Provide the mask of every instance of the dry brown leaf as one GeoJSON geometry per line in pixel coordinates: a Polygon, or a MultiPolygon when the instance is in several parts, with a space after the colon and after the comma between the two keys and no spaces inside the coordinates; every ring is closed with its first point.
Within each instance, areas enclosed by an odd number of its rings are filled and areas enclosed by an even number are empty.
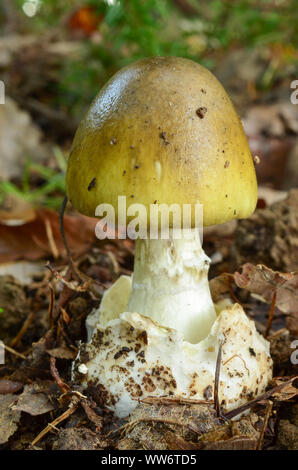
{"type": "Polygon", "coordinates": [[[54,409],[54,404],[49,400],[50,390],[50,386],[54,384],[47,382],[37,382],[25,386],[23,393],[19,397],[16,405],[12,406],[14,411],[22,411],[31,415],[35,416],[46,413],[54,409]]]}
{"type": "MultiPolygon", "coordinates": [[[[276,400],[281,401],[286,401],[291,399],[298,395],[298,389],[294,386],[292,381],[291,383],[289,383],[283,388],[277,392],[272,395],[276,400]]],[[[272,381],[272,386],[275,387],[280,385],[284,383],[289,378],[285,377],[275,377],[272,381]]]]}
{"type": "Polygon", "coordinates": [[[23,383],[16,381],[14,381],[2,379],[0,381],[0,395],[11,394],[18,392],[18,391],[22,390],[23,386],[24,386],[23,383]]]}
{"type": "MultiPolygon", "coordinates": [[[[13,226],[9,226],[0,222],[0,263],[21,259],[34,260],[57,255],[64,257],[65,251],[59,227],[59,214],[54,211],[47,209],[37,209],[35,212],[35,219],[21,225],[13,226]]],[[[64,225],[66,237],[68,243],[71,251],[76,255],[80,255],[88,250],[95,239],[95,227],[98,220],[78,214],[74,216],[65,215],[64,220],[64,225]]]]}
{"type": "Polygon", "coordinates": [[[288,314],[298,311],[298,272],[288,273],[283,273],[276,271],[274,271],[261,264],[255,266],[247,262],[242,268],[242,275],[237,272],[234,274],[236,284],[241,288],[245,288],[251,292],[262,296],[266,302],[271,303],[275,291],[277,292],[276,301],[276,305],[283,313],[288,314]]]}
{"type": "Polygon", "coordinates": [[[73,360],[77,354],[77,350],[73,350],[65,346],[60,346],[62,347],[59,347],[47,350],[47,353],[52,357],[59,359],[73,360]]]}
{"type": "Polygon", "coordinates": [[[0,396],[0,445],[6,443],[10,437],[14,434],[18,427],[18,425],[21,415],[21,411],[12,408],[13,403],[16,401],[16,397],[12,394],[8,394],[6,395],[0,396]]]}
{"type": "Polygon", "coordinates": [[[103,418],[97,414],[93,408],[92,403],[91,405],[90,401],[84,400],[82,402],[81,400],[81,405],[83,408],[89,420],[96,426],[97,430],[97,431],[101,429],[103,425],[103,418]]]}
{"type": "Polygon", "coordinates": [[[236,272],[234,276],[236,284],[241,288],[247,289],[252,293],[257,294],[263,298],[266,302],[271,303],[274,295],[276,292],[276,307],[285,314],[290,316],[292,322],[287,324],[292,334],[296,334],[298,331],[298,272],[286,273],[282,273],[278,271],[274,271],[261,264],[255,266],[247,262],[242,268],[242,274],[236,272]]]}
{"type": "Polygon", "coordinates": [[[22,223],[34,221],[35,217],[35,211],[33,207],[27,202],[13,194],[7,194],[4,199],[0,206],[0,221],[5,225],[12,226],[16,224],[19,225],[21,220],[22,223]]]}

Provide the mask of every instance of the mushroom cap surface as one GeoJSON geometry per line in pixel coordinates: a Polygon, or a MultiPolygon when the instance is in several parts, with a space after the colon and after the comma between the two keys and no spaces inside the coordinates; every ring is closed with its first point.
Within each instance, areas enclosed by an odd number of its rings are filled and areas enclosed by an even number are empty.
{"type": "MultiPolygon", "coordinates": [[[[117,217],[118,195],[126,196],[128,204],[140,203],[146,207],[149,221],[149,208],[151,204],[189,204],[193,206],[198,203],[203,205],[204,226],[225,222],[234,218],[246,218],[254,211],[257,199],[257,184],[253,161],[242,125],[231,101],[221,84],[211,72],[193,61],[175,57],[157,57],[140,60],[122,69],[112,77],[97,95],[80,124],[75,136],[67,170],[67,192],[70,200],[76,209],[85,215],[94,216],[96,207],[103,203],[112,204],[117,217]]],[[[194,212],[192,212],[191,226],[194,227],[194,212]]]]}

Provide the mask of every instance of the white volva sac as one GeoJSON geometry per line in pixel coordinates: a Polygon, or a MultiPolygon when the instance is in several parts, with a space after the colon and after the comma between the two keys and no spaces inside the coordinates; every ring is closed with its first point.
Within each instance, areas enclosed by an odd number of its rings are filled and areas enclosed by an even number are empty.
{"type": "Polygon", "coordinates": [[[82,345],[73,366],[73,379],[97,387],[104,393],[106,405],[122,418],[131,413],[138,403],[137,399],[149,396],[173,395],[205,400],[213,398],[215,370],[219,346],[222,342],[222,358],[219,389],[220,402],[224,409],[229,410],[263,392],[272,376],[272,363],[269,351],[269,344],[256,330],[254,322],[248,318],[240,305],[225,302],[214,307],[210,295],[207,277],[208,259],[201,248],[197,246],[194,238],[187,241],[175,240],[164,241],[163,249],[154,251],[152,241],[141,241],[137,247],[133,283],[129,276],[121,276],[105,294],[99,310],[87,318],[87,326],[90,342],[82,345]],[[149,315],[150,304],[154,307],[149,315]],[[196,281],[199,295],[195,290],[196,281]]]}

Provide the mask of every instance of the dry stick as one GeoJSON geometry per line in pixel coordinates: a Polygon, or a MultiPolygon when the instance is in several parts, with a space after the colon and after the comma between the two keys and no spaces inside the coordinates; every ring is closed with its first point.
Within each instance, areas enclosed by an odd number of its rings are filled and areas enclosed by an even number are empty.
{"type": "Polygon", "coordinates": [[[6,350],[14,355],[23,359],[27,359],[26,356],[20,353],[19,353],[12,348],[4,344],[4,346],[5,350],[6,350]]]}
{"type": "Polygon", "coordinates": [[[230,419],[247,410],[257,404],[261,401],[266,400],[272,396],[274,394],[281,390],[288,385],[298,378],[298,376],[295,376],[290,379],[282,384],[277,386],[261,395],[253,400],[243,405],[242,405],[235,409],[225,414],[225,418],[230,419]]]}
{"type": "Polygon", "coordinates": [[[268,422],[270,416],[272,411],[273,403],[272,401],[269,401],[268,406],[267,404],[265,415],[263,424],[261,432],[256,446],[256,450],[261,450],[262,445],[266,428],[267,428],[268,422]]]}
{"type": "Polygon", "coordinates": [[[58,259],[59,255],[59,251],[56,244],[53,234],[52,228],[49,219],[45,219],[44,223],[45,223],[46,234],[48,239],[49,245],[52,252],[54,258],[57,259],[58,259]]]}
{"type": "Polygon", "coordinates": [[[218,392],[219,390],[219,384],[220,368],[221,364],[222,348],[222,341],[220,341],[217,358],[216,365],[215,375],[214,392],[214,408],[216,412],[216,416],[221,418],[221,412],[220,408],[218,392]]]}
{"type": "Polygon", "coordinates": [[[275,290],[273,295],[270,310],[267,325],[264,335],[264,336],[266,339],[270,331],[274,316],[276,302],[277,294],[277,290],[275,290]]]}
{"type": "Polygon", "coordinates": [[[46,426],[31,443],[32,446],[36,445],[40,440],[58,424],[59,424],[66,419],[77,410],[79,404],[75,404],[72,408],[70,408],[57,418],[46,426]]]}
{"type": "Polygon", "coordinates": [[[59,223],[60,231],[65,249],[68,257],[69,258],[71,259],[71,255],[70,251],[66,238],[64,228],[64,215],[68,200],[68,198],[69,197],[65,196],[61,205],[59,213],[59,223]]]}
{"type": "Polygon", "coordinates": [[[50,291],[50,297],[49,301],[48,316],[49,319],[52,323],[53,318],[53,314],[55,306],[55,295],[53,287],[49,284],[48,286],[50,291]]]}
{"type": "Polygon", "coordinates": [[[51,357],[50,360],[50,367],[51,373],[56,382],[62,393],[67,393],[65,392],[70,391],[70,387],[60,378],[59,373],[56,367],[56,359],[53,357],[51,357]]]}
{"type": "Polygon", "coordinates": [[[12,340],[10,343],[10,346],[13,347],[17,345],[21,340],[24,335],[32,322],[34,318],[34,313],[32,312],[30,312],[22,326],[17,335],[12,340]]]}

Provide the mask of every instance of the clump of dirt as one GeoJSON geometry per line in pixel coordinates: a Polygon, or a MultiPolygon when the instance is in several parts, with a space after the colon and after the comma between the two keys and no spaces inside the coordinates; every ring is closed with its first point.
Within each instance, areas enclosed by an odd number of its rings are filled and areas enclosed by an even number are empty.
{"type": "Polygon", "coordinates": [[[298,426],[292,423],[288,420],[280,420],[277,427],[277,440],[276,445],[282,449],[293,450],[298,450],[298,426]]]}
{"type": "Polygon", "coordinates": [[[29,312],[29,306],[24,288],[12,275],[0,276],[0,337],[5,343],[9,343],[13,339],[20,329],[29,312]]]}

